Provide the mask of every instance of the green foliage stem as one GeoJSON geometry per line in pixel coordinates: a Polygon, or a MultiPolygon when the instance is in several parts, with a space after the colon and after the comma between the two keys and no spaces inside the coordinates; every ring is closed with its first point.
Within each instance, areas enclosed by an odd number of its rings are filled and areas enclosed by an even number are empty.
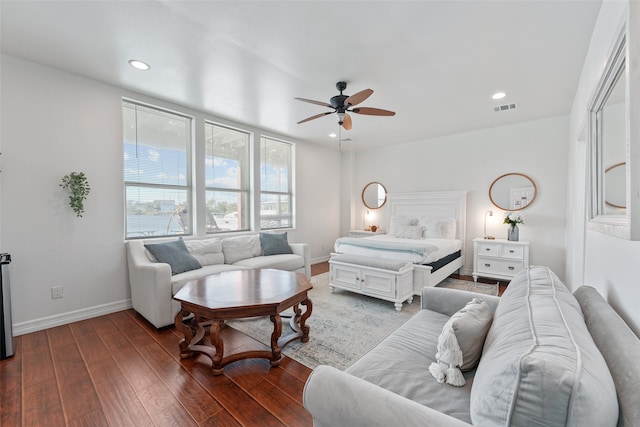
{"type": "Polygon", "coordinates": [[[81,217],[84,212],[84,207],[83,203],[90,191],[90,187],[87,178],[83,172],[76,173],[76,171],[62,177],[62,182],[59,187],[69,190],[69,205],[76,214],[77,217],[81,217]]]}

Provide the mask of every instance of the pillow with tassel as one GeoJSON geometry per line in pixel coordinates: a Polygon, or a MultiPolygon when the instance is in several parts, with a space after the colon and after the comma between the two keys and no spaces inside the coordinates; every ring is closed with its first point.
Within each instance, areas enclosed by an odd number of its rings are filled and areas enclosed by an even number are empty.
{"type": "Polygon", "coordinates": [[[464,308],[455,313],[445,324],[439,337],[436,356],[437,362],[430,364],[429,371],[439,383],[446,383],[455,386],[463,386],[466,382],[462,372],[474,369],[480,360],[485,339],[493,318],[493,312],[489,305],[481,299],[475,298],[466,304],[464,308]]]}

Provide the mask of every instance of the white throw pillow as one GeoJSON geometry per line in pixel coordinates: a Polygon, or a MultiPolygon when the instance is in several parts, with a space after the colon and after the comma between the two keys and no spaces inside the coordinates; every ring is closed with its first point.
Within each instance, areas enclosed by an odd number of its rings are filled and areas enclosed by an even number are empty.
{"type": "Polygon", "coordinates": [[[199,261],[202,266],[207,265],[224,264],[225,260],[222,247],[222,240],[215,238],[208,238],[210,239],[194,240],[188,240],[184,242],[191,255],[199,261]]]}
{"type": "Polygon", "coordinates": [[[397,232],[400,227],[412,225],[417,225],[417,219],[412,217],[393,215],[390,220],[389,230],[389,234],[393,236],[397,236],[397,232]]]}
{"type": "Polygon", "coordinates": [[[232,264],[238,261],[253,257],[261,256],[261,247],[259,237],[258,235],[251,235],[249,236],[243,236],[231,237],[223,239],[222,246],[226,264],[232,264]]]}
{"type": "Polygon", "coordinates": [[[415,239],[421,239],[423,236],[423,227],[418,225],[410,225],[408,226],[403,226],[399,227],[397,232],[396,237],[400,238],[415,239]]]}

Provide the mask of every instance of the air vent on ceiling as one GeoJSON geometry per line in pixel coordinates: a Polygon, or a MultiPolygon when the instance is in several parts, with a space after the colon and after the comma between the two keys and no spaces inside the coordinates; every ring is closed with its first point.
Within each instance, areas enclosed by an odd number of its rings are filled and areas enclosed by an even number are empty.
{"type": "Polygon", "coordinates": [[[350,138],[342,138],[341,137],[340,142],[349,142],[353,140],[350,138]]]}
{"type": "Polygon", "coordinates": [[[498,106],[493,107],[493,109],[495,112],[499,112],[504,111],[516,109],[516,107],[517,107],[515,103],[510,103],[512,104],[506,104],[498,106]]]}

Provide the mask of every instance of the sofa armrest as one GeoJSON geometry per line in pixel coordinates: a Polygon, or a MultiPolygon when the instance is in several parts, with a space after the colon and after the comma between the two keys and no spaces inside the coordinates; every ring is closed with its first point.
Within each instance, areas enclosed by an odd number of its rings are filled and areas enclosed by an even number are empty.
{"type": "Polygon", "coordinates": [[[305,408],[312,414],[315,427],[343,426],[355,427],[390,426],[469,426],[469,424],[428,407],[422,405],[354,376],[329,366],[319,366],[313,370],[306,383],[303,394],[303,401],[305,408]]]}
{"type": "Polygon", "coordinates": [[[311,270],[310,249],[310,245],[306,243],[290,243],[289,246],[291,247],[293,254],[295,254],[303,257],[304,261],[305,275],[307,279],[311,280],[311,270]]]}
{"type": "Polygon", "coordinates": [[[423,309],[427,309],[450,316],[454,314],[461,309],[470,301],[474,298],[480,298],[487,302],[494,312],[499,301],[499,297],[473,292],[452,289],[433,287],[426,287],[423,289],[421,303],[423,309]]]}
{"type": "Polygon", "coordinates": [[[171,269],[168,264],[151,262],[146,255],[143,241],[139,240],[127,241],[127,255],[132,305],[133,309],[144,317],[157,328],[173,324],[175,313],[172,308],[171,269]]]}

